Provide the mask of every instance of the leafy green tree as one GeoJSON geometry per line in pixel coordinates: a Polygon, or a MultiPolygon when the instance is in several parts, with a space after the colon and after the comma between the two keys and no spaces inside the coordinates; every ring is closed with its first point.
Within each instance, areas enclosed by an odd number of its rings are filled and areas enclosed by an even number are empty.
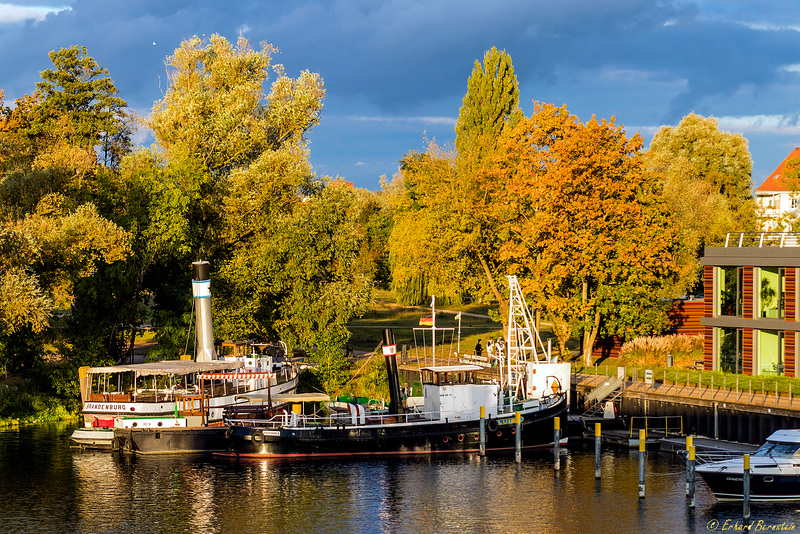
{"type": "Polygon", "coordinates": [[[405,187],[405,197],[396,205],[393,235],[393,282],[402,300],[409,303],[420,304],[432,293],[447,301],[459,301],[464,296],[496,299],[504,311],[506,299],[502,291],[503,282],[499,258],[494,252],[496,230],[478,208],[486,194],[480,189],[476,178],[486,163],[491,161],[501,132],[520,120],[522,113],[518,107],[519,91],[510,56],[505,52],[493,48],[486,52],[482,63],[476,60],[456,126],[456,153],[448,153],[432,143],[425,154],[408,154],[401,163],[400,179],[405,187]]]}
{"type": "Polygon", "coordinates": [[[131,146],[131,132],[125,101],[117,96],[118,91],[113,82],[108,76],[108,70],[99,66],[93,58],[87,55],[86,47],[74,46],[50,52],[49,56],[55,68],[45,70],[41,73],[42,81],[37,84],[37,89],[42,98],[29,129],[30,135],[43,137],[54,143],[64,143],[70,146],[92,150],[100,145],[106,163],[112,167],[131,146]]]}
{"type": "Polygon", "coordinates": [[[625,339],[638,335],[659,333],[668,323],[664,298],[666,288],[677,276],[676,253],[680,251],[681,241],[662,196],[656,175],[646,170],[639,135],[628,139],[623,129],[611,122],[591,120],[584,124],[562,107],[536,103],[533,114],[503,136],[494,169],[480,177],[490,197],[481,210],[497,220],[501,243],[497,252],[511,272],[519,275],[526,294],[532,295],[536,306],[555,324],[562,353],[565,349],[565,339],[574,327],[583,334],[584,360],[589,364],[594,341],[598,335],[617,335],[625,339]]]}
{"type": "Polygon", "coordinates": [[[673,290],[673,297],[693,289],[699,282],[700,265],[698,260],[704,246],[721,244],[729,231],[754,231],[756,226],[756,213],[751,184],[752,163],[746,140],[741,135],[720,131],[717,120],[692,113],[683,118],[677,127],[663,126],[655,135],[648,151],[648,167],[660,174],[666,200],[678,222],[683,240],[687,244],[686,255],[680,259],[683,273],[673,290]]]}
{"type": "Polygon", "coordinates": [[[277,220],[251,241],[250,246],[237,249],[231,259],[223,264],[219,274],[224,280],[216,294],[215,311],[222,335],[238,338],[251,336],[267,339],[283,339],[289,346],[316,347],[310,358],[320,372],[323,385],[331,393],[339,390],[348,376],[348,366],[342,350],[350,335],[346,323],[353,317],[363,314],[371,299],[371,290],[375,267],[366,232],[367,223],[375,210],[369,197],[342,185],[333,185],[325,188],[277,220]]]}
{"type": "Polygon", "coordinates": [[[191,168],[184,179],[168,179],[144,164],[145,176],[153,175],[151,193],[162,187],[176,207],[163,211],[165,222],[182,213],[188,222],[186,242],[193,253],[202,252],[214,267],[215,331],[220,337],[282,339],[290,346],[317,347],[311,358],[322,372],[324,386],[331,391],[340,386],[348,368],[341,351],[349,335],[345,325],[352,315],[362,313],[370,297],[376,262],[368,235],[369,220],[381,211],[373,199],[338,183],[327,186],[315,176],[308,161],[307,134],[319,121],[325,87],[319,75],[305,72],[295,79],[286,76],[281,66],[274,66],[276,77],[268,94],[263,93],[274,49],[265,43],[256,51],[241,37],[235,47],[216,34],[206,42],[196,37],[186,41],[168,60],[171,84],[164,98],[155,105],[149,122],[163,154],[162,168],[191,168]]]}
{"type": "Polygon", "coordinates": [[[225,171],[250,164],[267,150],[274,150],[292,141],[299,142],[305,132],[318,123],[324,94],[324,85],[319,75],[305,72],[295,81],[287,77],[280,66],[276,67],[277,78],[265,103],[263,86],[268,76],[272,53],[276,51],[271,45],[263,44],[260,50],[253,50],[245,38],[240,38],[235,49],[225,38],[214,34],[207,43],[196,36],[184,42],[168,60],[170,86],[163,100],[155,104],[149,123],[160,146],[173,158],[191,157],[197,159],[212,172],[225,171]]]}
{"type": "MultiPolygon", "coordinates": [[[[89,293],[97,298],[99,287],[84,284],[108,265],[123,263],[130,253],[129,235],[100,211],[95,201],[101,192],[96,177],[109,171],[98,164],[95,152],[106,135],[120,135],[119,122],[125,116],[124,101],[115,96],[116,90],[105,69],[100,68],[82,46],[50,53],[55,69],[44,70],[36,93],[17,100],[14,110],[3,107],[0,113],[0,266],[5,274],[3,282],[8,288],[0,297],[0,324],[3,332],[0,346],[11,368],[49,380],[58,376],[42,362],[45,343],[61,348],[61,356],[67,359],[75,346],[62,324],[74,320],[75,316],[62,319],[55,317],[56,310],[81,311],[75,307],[89,293]]],[[[85,351],[75,356],[86,361],[108,353],[85,351]]],[[[87,334],[105,336],[100,330],[86,330],[87,334]]],[[[119,143],[117,151],[121,154],[125,149],[125,143],[119,143]]]]}

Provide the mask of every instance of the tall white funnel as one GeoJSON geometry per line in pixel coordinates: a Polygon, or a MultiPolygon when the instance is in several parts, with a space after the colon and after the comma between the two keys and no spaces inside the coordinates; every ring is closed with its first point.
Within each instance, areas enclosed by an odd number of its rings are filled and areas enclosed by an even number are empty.
{"type": "Polygon", "coordinates": [[[212,317],[210,281],[210,264],[206,261],[193,262],[193,277],[192,284],[195,307],[197,339],[196,348],[196,361],[200,362],[209,361],[216,359],[214,344],[212,317]]]}

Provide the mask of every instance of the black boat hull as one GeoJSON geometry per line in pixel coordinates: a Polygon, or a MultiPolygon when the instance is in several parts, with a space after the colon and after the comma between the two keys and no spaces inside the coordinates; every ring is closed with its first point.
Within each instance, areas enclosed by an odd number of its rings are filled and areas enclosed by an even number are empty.
{"type": "MultiPolygon", "coordinates": [[[[750,499],[754,501],[761,501],[800,500],[800,475],[757,474],[751,473],[750,478],[750,499]]],[[[718,500],[743,500],[743,475],[739,473],[734,473],[727,471],[721,471],[716,473],[700,473],[703,479],[714,493],[718,500]]]]}
{"type": "MultiPolygon", "coordinates": [[[[236,457],[273,457],[277,458],[428,454],[462,452],[475,452],[480,450],[479,420],[447,422],[412,422],[401,424],[343,426],[339,427],[275,428],[252,426],[232,425],[228,427],[228,452],[221,454],[236,457]]],[[[522,448],[542,447],[552,445],[554,436],[554,418],[565,415],[567,406],[563,396],[557,403],[545,409],[523,413],[522,430],[522,448]]],[[[486,421],[486,438],[485,447],[487,451],[515,450],[516,427],[511,416],[500,419],[486,421]]]]}
{"type": "Polygon", "coordinates": [[[227,450],[226,431],[226,426],[210,426],[206,427],[172,428],[168,429],[115,429],[112,449],[140,454],[204,453],[210,453],[216,451],[223,451],[227,450]]]}

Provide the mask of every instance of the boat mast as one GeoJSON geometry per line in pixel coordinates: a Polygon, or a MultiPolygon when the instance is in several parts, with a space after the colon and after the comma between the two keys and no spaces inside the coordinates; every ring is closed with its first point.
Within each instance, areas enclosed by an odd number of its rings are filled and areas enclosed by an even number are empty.
{"type": "Polygon", "coordinates": [[[518,398],[526,392],[520,392],[522,384],[521,378],[525,375],[528,362],[539,362],[539,350],[546,361],[550,361],[549,351],[545,348],[528,307],[516,276],[508,275],[509,291],[509,318],[505,352],[508,367],[507,386],[510,399],[515,388],[518,398]]]}

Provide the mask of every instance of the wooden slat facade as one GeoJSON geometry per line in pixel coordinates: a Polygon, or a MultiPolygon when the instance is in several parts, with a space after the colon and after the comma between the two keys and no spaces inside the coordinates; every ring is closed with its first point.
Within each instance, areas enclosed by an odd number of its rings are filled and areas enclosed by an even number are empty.
{"type": "Polygon", "coordinates": [[[714,348],[713,337],[713,327],[709,326],[705,326],[704,329],[704,363],[703,365],[704,369],[712,369],[713,367],[714,348]]]}
{"type": "Polygon", "coordinates": [[[705,314],[706,304],[704,299],[686,300],[676,301],[668,313],[670,320],[671,327],[664,334],[671,334],[699,335],[704,333],[704,329],[700,324],[700,320],[705,314]]]}
{"type": "Polygon", "coordinates": [[[797,268],[787,268],[785,271],[785,317],[787,321],[796,321],[797,313],[796,307],[797,303],[796,294],[797,268]]]}
{"type": "MultiPolygon", "coordinates": [[[[787,322],[795,322],[797,317],[797,300],[796,296],[797,282],[797,268],[786,268],[784,281],[785,287],[784,314],[787,322]]],[[[793,331],[785,331],[784,338],[784,363],[785,367],[784,374],[787,376],[796,376],[796,357],[797,333],[793,331]]]]}
{"type": "Polygon", "coordinates": [[[743,315],[745,319],[754,319],[754,284],[753,286],[754,278],[754,268],[750,266],[751,267],[744,267],[743,272],[743,286],[742,290],[743,296],[743,315]]]}
{"type": "Polygon", "coordinates": [[[742,366],[744,374],[752,374],[753,368],[753,329],[749,328],[745,328],[743,331],[743,345],[742,349],[743,355],[743,362],[742,366]]]}
{"type": "Polygon", "coordinates": [[[785,367],[784,372],[785,376],[795,376],[796,369],[795,362],[795,350],[797,333],[792,331],[786,331],[784,338],[784,363],[785,367]]]}
{"type": "MultiPolygon", "coordinates": [[[[714,266],[704,266],[703,278],[704,288],[704,317],[712,317],[714,313],[714,266]]],[[[704,326],[704,369],[709,369],[713,368],[713,354],[714,348],[713,331],[713,327],[704,326]]]]}

